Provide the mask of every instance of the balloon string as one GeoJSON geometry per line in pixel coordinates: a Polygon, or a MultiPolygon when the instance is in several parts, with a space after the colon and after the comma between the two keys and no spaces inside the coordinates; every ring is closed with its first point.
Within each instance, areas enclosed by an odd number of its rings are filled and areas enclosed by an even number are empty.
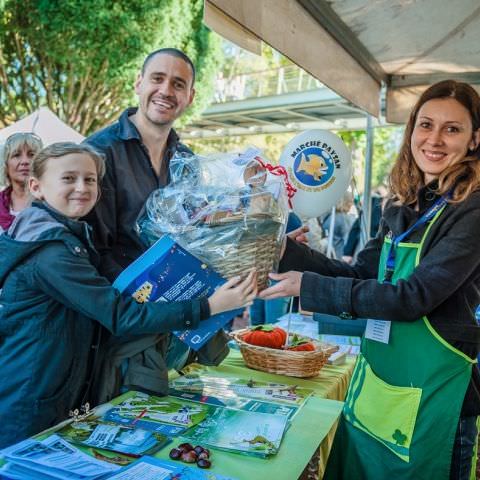
{"type": "Polygon", "coordinates": [[[297,191],[297,189],[290,183],[286,169],[282,166],[275,166],[268,163],[263,162],[260,157],[257,156],[253,158],[264,168],[274,175],[279,176],[283,176],[286,190],[288,198],[288,204],[290,209],[293,208],[291,200],[297,191]]]}

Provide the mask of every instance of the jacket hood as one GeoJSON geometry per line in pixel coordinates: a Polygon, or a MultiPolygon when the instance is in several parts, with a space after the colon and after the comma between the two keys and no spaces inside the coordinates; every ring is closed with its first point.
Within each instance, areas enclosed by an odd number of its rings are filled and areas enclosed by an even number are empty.
{"type": "Polygon", "coordinates": [[[7,276],[12,269],[53,237],[58,233],[68,230],[67,227],[54,218],[49,211],[38,206],[32,206],[20,212],[7,232],[0,236],[0,288],[1,288],[7,276]]]}

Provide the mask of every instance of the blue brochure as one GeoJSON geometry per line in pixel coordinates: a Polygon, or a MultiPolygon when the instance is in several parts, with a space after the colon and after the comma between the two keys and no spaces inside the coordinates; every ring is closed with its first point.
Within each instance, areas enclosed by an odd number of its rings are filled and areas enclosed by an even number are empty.
{"type": "MultiPolygon", "coordinates": [[[[211,295],[217,287],[226,281],[213,270],[181,247],[168,236],[163,236],[141,256],[121,273],[112,285],[123,294],[134,297],[138,303],[151,302],[171,302],[188,300],[211,295]]],[[[213,316],[206,320],[202,321],[197,329],[192,330],[177,331],[173,333],[191,348],[198,351],[215,333],[226,325],[240,310],[234,310],[213,316]]]]}

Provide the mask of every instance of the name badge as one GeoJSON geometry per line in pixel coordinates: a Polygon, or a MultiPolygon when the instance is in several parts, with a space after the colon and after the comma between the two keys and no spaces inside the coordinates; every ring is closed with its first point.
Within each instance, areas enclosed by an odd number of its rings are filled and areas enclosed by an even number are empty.
{"type": "Polygon", "coordinates": [[[372,319],[368,319],[365,332],[365,338],[375,341],[387,344],[389,343],[389,339],[391,323],[390,321],[376,320],[372,319]]]}

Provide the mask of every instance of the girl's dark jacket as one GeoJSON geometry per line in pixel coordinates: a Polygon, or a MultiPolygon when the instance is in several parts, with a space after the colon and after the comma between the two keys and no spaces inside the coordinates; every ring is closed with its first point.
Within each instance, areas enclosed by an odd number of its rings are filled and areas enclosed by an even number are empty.
{"type": "MultiPolygon", "coordinates": [[[[386,206],[377,236],[359,254],[356,263],[352,266],[340,261],[332,260],[302,245],[289,241],[285,255],[280,265],[281,271],[297,270],[306,272],[302,278],[300,300],[306,310],[340,316],[342,318],[367,318],[411,322],[426,315],[437,332],[454,346],[472,358],[476,358],[479,353],[480,341],[479,329],[475,319],[475,311],[480,302],[480,191],[475,192],[459,205],[448,204],[429,232],[422,251],[419,264],[408,279],[399,281],[396,285],[382,284],[377,281],[378,267],[384,237],[391,231],[395,236],[408,229],[438,198],[428,186],[419,191],[419,212],[410,207],[389,202],[386,206]]],[[[480,377],[478,365],[474,365],[472,379],[465,398],[462,416],[480,415],[480,377]]],[[[419,241],[425,232],[421,228],[403,241],[419,241]]]]}
{"type": "MultiPolygon", "coordinates": [[[[132,299],[121,297],[105,278],[101,277],[92,263],[96,254],[91,245],[89,228],[86,223],[70,220],[43,204],[36,203],[19,214],[7,233],[0,236],[0,447],[4,447],[41,431],[68,417],[69,411],[88,400],[88,384],[91,380],[96,348],[96,332],[99,323],[115,335],[155,334],[160,338],[169,337],[161,334],[175,330],[193,329],[209,314],[207,299],[163,304],[138,304],[132,299]]],[[[157,367],[157,373],[166,377],[165,363],[157,367]]]]}

